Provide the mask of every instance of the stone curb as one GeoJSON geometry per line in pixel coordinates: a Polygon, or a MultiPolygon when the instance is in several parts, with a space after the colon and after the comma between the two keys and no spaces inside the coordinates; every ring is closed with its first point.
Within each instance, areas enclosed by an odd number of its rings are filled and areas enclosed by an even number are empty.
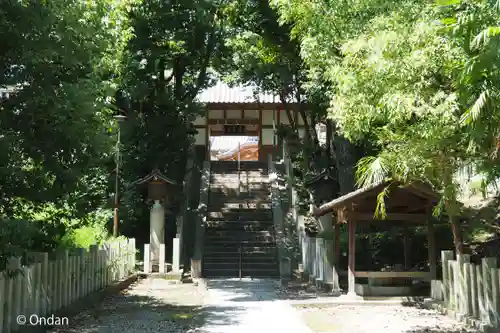
{"type": "Polygon", "coordinates": [[[405,301],[397,300],[284,300],[282,301],[294,306],[301,306],[324,307],[332,307],[340,305],[344,305],[377,306],[377,305],[384,306],[400,306],[407,303],[405,301]]]}
{"type": "Polygon", "coordinates": [[[434,310],[440,313],[456,320],[470,327],[478,330],[484,333],[500,333],[500,328],[496,328],[484,323],[479,320],[472,318],[464,316],[454,311],[447,309],[440,301],[436,301],[431,299],[427,299],[422,303],[423,307],[430,310],[434,310]]]}
{"type": "MultiPolygon", "coordinates": [[[[139,277],[136,273],[120,281],[114,282],[102,289],[94,292],[76,301],[65,308],[59,310],[53,314],[55,318],[69,317],[69,324],[72,325],[71,318],[79,314],[80,313],[95,307],[103,301],[107,297],[118,293],[127,288],[135,282],[139,280],[139,277]]],[[[43,326],[27,326],[13,333],[35,333],[50,332],[52,327],[43,326]]],[[[51,317],[51,314],[46,315],[51,317]]]]}

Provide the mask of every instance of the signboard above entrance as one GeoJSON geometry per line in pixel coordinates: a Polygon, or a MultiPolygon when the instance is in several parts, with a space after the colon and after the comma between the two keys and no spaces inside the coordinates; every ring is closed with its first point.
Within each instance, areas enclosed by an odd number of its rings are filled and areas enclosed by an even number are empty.
{"type": "Polygon", "coordinates": [[[229,135],[240,135],[245,133],[245,125],[224,125],[224,134],[229,135]]]}

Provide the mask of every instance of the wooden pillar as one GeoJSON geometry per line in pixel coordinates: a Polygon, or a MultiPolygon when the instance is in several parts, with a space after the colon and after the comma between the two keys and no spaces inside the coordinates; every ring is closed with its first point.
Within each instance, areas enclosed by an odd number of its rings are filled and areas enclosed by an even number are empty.
{"type": "Polygon", "coordinates": [[[406,270],[409,270],[411,266],[411,249],[409,233],[408,226],[404,224],[403,229],[403,237],[404,257],[404,266],[406,270]]]}
{"type": "Polygon", "coordinates": [[[335,219],[334,222],[334,238],[335,236],[334,243],[334,265],[337,266],[339,265],[340,261],[340,249],[341,251],[340,242],[340,225],[335,219]]]}
{"type": "Polygon", "coordinates": [[[356,221],[351,213],[348,219],[348,294],[355,294],[355,241],[356,221]]]}
{"type": "Polygon", "coordinates": [[[427,230],[428,246],[428,250],[430,269],[430,273],[431,279],[436,279],[437,275],[436,264],[436,251],[435,238],[434,227],[433,218],[429,216],[427,220],[427,230]]]}

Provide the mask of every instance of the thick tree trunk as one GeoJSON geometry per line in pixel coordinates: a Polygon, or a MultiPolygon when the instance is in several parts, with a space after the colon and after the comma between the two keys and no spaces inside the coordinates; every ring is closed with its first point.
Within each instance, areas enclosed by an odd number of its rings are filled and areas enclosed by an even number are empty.
{"type": "Polygon", "coordinates": [[[351,192],[355,189],[355,172],[356,160],[354,154],[354,146],[346,139],[337,135],[333,135],[333,147],[335,151],[335,160],[336,166],[338,173],[338,177],[341,196],[351,192]]]}
{"type": "Polygon", "coordinates": [[[450,216],[449,220],[450,220],[451,227],[452,231],[453,239],[454,244],[456,253],[461,255],[464,251],[462,235],[459,222],[457,218],[457,217],[450,216]]]}

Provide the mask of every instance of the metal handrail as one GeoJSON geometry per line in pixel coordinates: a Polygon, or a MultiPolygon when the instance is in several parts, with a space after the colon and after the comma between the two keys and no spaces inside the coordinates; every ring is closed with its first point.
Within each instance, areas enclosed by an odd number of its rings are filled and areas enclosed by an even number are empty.
{"type": "Polygon", "coordinates": [[[243,242],[240,242],[239,249],[239,278],[242,279],[242,268],[243,252],[243,242]]]}
{"type": "Polygon", "coordinates": [[[241,155],[240,157],[241,151],[241,145],[239,141],[238,144],[238,150],[237,159],[238,177],[238,195],[242,194],[241,193],[241,169],[240,171],[241,163],[241,155]]]}

